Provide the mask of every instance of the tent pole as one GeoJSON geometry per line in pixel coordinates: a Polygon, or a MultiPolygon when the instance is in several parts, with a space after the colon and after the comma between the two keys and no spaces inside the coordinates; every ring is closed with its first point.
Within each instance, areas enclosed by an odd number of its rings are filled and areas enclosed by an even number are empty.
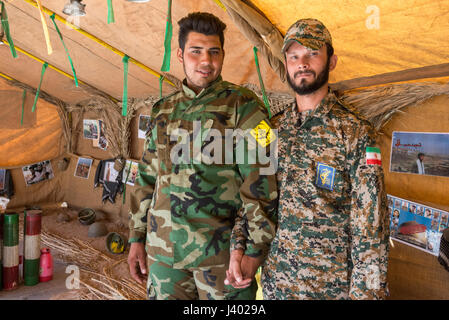
{"type": "Polygon", "coordinates": [[[436,78],[449,76],[449,63],[442,64],[398,71],[396,72],[387,73],[366,77],[357,78],[338,82],[330,85],[333,90],[342,92],[343,91],[351,90],[360,88],[399,82],[418,80],[428,78],[436,78]]]}

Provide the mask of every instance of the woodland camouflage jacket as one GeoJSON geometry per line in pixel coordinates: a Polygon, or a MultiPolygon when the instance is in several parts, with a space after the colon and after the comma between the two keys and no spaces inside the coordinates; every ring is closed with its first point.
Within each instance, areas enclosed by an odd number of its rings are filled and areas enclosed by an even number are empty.
{"type": "Polygon", "coordinates": [[[265,175],[259,170],[270,165],[263,165],[256,161],[235,161],[239,156],[252,154],[250,149],[267,144],[267,151],[275,137],[258,137],[258,144],[252,136],[237,143],[226,144],[225,137],[235,129],[250,130],[261,124],[266,128],[271,126],[262,103],[251,91],[224,81],[220,77],[197,95],[183,83],[183,89],[158,101],[152,108],[150,129],[147,133],[143,156],[138,170],[137,187],[131,198],[130,226],[130,241],[145,241],[148,258],[182,269],[224,265],[228,263],[230,249],[243,248],[250,255],[266,255],[271,241],[275,233],[277,198],[277,189],[275,172],[265,175]],[[241,223],[236,227],[239,234],[231,236],[238,210],[241,223]],[[246,147],[239,148],[241,142],[246,140],[246,147]],[[242,233],[248,237],[242,240],[242,233]]]}

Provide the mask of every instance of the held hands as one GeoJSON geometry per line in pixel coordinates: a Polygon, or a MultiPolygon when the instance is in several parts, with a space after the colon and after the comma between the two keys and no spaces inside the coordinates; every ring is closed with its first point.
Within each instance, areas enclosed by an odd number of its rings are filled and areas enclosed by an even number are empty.
{"type": "Polygon", "coordinates": [[[146,257],[145,244],[143,243],[136,242],[131,244],[130,249],[128,257],[128,262],[130,273],[132,277],[136,281],[141,284],[146,281],[147,275],[146,257]]]}
{"type": "Polygon", "coordinates": [[[226,272],[225,285],[231,285],[235,288],[240,289],[248,287],[251,283],[261,263],[259,258],[254,258],[243,254],[243,250],[235,250],[231,252],[229,268],[226,272]]]}

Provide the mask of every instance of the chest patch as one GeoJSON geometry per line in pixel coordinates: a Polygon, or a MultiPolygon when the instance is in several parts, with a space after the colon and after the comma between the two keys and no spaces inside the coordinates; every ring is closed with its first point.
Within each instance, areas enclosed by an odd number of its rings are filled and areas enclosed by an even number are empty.
{"type": "Polygon", "coordinates": [[[266,147],[268,145],[275,139],[275,135],[273,131],[270,127],[265,120],[262,120],[255,128],[251,130],[251,134],[262,147],[266,147]]]}
{"type": "Polygon", "coordinates": [[[318,162],[317,169],[317,174],[315,183],[317,187],[323,188],[331,191],[333,190],[335,174],[336,170],[332,167],[322,163],[318,162]]]}

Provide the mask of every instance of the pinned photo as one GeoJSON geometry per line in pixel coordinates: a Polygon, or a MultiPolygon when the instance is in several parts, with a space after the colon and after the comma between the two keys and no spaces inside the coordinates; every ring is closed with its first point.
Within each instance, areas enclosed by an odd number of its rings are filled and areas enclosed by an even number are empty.
{"type": "Polygon", "coordinates": [[[138,138],[140,139],[144,139],[146,138],[146,134],[150,126],[150,116],[148,115],[140,115],[139,117],[138,134],[138,138]]]}
{"type": "Polygon", "coordinates": [[[407,173],[421,175],[429,175],[449,177],[449,166],[447,165],[449,161],[449,133],[443,133],[409,132],[397,132],[393,132],[391,149],[390,170],[392,172],[407,173]]]}
{"type": "Polygon", "coordinates": [[[441,223],[443,223],[447,225],[448,223],[448,213],[442,212],[441,217],[441,223]]]}
{"type": "Polygon", "coordinates": [[[126,179],[126,184],[134,186],[136,180],[138,169],[138,163],[127,160],[124,169],[123,178],[123,182],[124,184],[126,179]],[[129,175],[128,173],[129,171],[129,175]]]}
{"type": "Polygon", "coordinates": [[[434,210],[433,213],[433,218],[434,220],[438,220],[440,216],[440,212],[436,210],[434,210]]]}
{"type": "Polygon", "coordinates": [[[99,138],[93,139],[93,147],[99,148],[103,150],[106,150],[108,145],[108,143],[105,132],[106,132],[106,125],[104,121],[100,120],[96,120],[97,122],[97,127],[99,128],[99,132],[98,137],[99,138]]]}
{"type": "Polygon", "coordinates": [[[106,162],[105,163],[104,175],[103,180],[105,181],[112,182],[116,182],[119,173],[114,167],[114,162],[110,161],[106,162]]]}
{"type": "Polygon", "coordinates": [[[422,206],[418,206],[417,209],[418,215],[423,216],[424,216],[424,208],[422,206]]]}
{"type": "Polygon", "coordinates": [[[429,208],[426,208],[425,211],[425,216],[426,218],[430,218],[431,220],[432,216],[431,211],[429,208]]]}
{"type": "Polygon", "coordinates": [[[391,224],[391,238],[395,240],[435,255],[438,255],[442,231],[448,223],[444,224],[449,218],[449,213],[438,209],[426,206],[399,198],[394,198],[395,205],[401,206],[389,207],[388,212],[391,212],[390,218],[391,224]]]}
{"type": "Polygon", "coordinates": [[[81,158],[81,156],[78,160],[74,175],[81,178],[88,179],[90,170],[93,160],[91,159],[85,158],[81,158]]]}
{"type": "Polygon", "coordinates": [[[97,120],[83,119],[83,135],[85,139],[92,139],[92,140],[100,138],[99,137],[99,124],[97,120]]]}
{"type": "Polygon", "coordinates": [[[438,226],[439,224],[437,220],[432,220],[431,226],[431,230],[438,231],[438,226]]]}
{"type": "Polygon", "coordinates": [[[408,203],[405,201],[403,201],[402,204],[402,210],[404,211],[408,211],[408,203]]]}
{"type": "Polygon", "coordinates": [[[22,167],[22,170],[25,180],[27,186],[46,180],[52,179],[54,177],[53,170],[51,164],[49,160],[22,167]]]}
{"type": "Polygon", "coordinates": [[[396,218],[398,218],[400,214],[399,210],[397,209],[395,209],[393,213],[393,217],[396,218]]]}

